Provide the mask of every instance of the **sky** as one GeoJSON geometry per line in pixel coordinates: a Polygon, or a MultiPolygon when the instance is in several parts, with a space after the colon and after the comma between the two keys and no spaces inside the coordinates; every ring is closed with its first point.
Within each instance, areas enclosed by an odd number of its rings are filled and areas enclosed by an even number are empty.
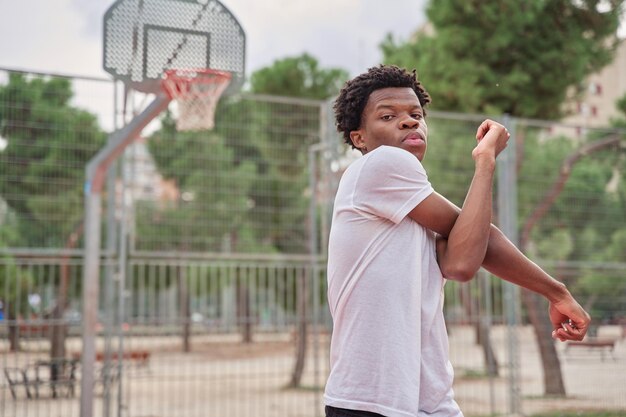
{"type": "MultiPolygon", "coordinates": [[[[239,21],[247,35],[247,73],[271,64],[274,60],[307,52],[317,58],[323,67],[341,67],[355,75],[380,61],[381,56],[378,45],[387,33],[391,33],[398,39],[406,39],[425,21],[424,10],[425,0],[268,0],[221,0],[239,21]]],[[[113,0],[0,0],[0,14],[3,18],[0,30],[0,67],[95,76],[109,76],[102,69],[102,18],[113,0]]]]}
{"type": "MultiPolygon", "coordinates": [[[[398,40],[405,40],[426,21],[424,11],[426,0],[221,0],[239,21],[247,36],[246,71],[248,75],[278,59],[308,53],[317,58],[323,68],[336,67],[344,68],[353,76],[380,62],[381,58],[379,44],[389,32],[398,40]]],[[[113,0],[0,0],[0,40],[0,68],[19,69],[50,73],[71,74],[111,78],[102,68],[102,26],[104,13],[113,4],[113,0]]],[[[107,130],[113,129],[116,122],[112,116],[113,94],[110,86],[97,86],[93,83],[75,83],[75,104],[97,114],[101,125],[107,130]]],[[[7,75],[0,70],[0,84],[7,75]]],[[[621,32],[623,37],[626,31],[623,25],[621,32]]]]}
{"type": "MultiPolygon", "coordinates": [[[[353,76],[380,62],[381,58],[379,44],[389,32],[398,40],[405,40],[425,22],[424,7],[427,0],[220,0],[238,20],[246,34],[246,75],[271,64],[278,59],[308,53],[318,60],[322,68],[338,67],[345,69],[353,76]]],[[[78,75],[111,78],[102,68],[102,30],[104,13],[113,4],[114,0],[0,0],[0,40],[0,68],[14,69],[57,74],[78,75]]],[[[74,84],[74,104],[97,114],[102,127],[110,131],[117,124],[112,115],[113,93],[109,85],[86,82],[74,84]]],[[[0,71],[0,82],[4,82],[7,74],[0,71]]]]}

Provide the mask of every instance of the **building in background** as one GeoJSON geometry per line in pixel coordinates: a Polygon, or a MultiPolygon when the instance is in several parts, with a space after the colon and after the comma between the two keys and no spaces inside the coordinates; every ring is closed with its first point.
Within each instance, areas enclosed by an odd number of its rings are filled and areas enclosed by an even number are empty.
{"type": "Polygon", "coordinates": [[[128,171],[126,174],[130,182],[129,186],[133,201],[154,201],[162,205],[178,201],[180,197],[180,192],[173,180],[167,180],[160,174],[152,156],[149,151],[146,143],[146,139],[142,137],[136,140],[133,144],[129,146],[127,151],[129,160],[125,167],[128,171]]]}
{"type": "Polygon", "coordinates": [[[571,101],[566,108],[568,115],[561,121],[567,124],[580,126],[577,133],[581,136],[586,128],[596,128],[610,126],[611,120],[620,116],[619,112],[616,107],[616,102],[626,94],[626,41],[622,41],[618,47],[613,62],[605,67],[599,72],[589,76],[583,85],[584,91],[583,95],[577,99],[571,101]]]}

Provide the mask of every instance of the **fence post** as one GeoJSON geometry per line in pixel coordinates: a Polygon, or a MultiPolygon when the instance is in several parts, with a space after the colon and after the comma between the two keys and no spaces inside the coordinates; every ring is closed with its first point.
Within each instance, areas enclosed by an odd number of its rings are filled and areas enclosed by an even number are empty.
{"type": "MultiPolygon", "coordinates": [[[[500,229],[514,244],[518,246],[517,213],[517,185],[515,131],[516,124],[514,119],[506,113],[503,118],[503,123],[511,135],[510,143],[497,160],[497,188],[498,220],[500,229]]],[[[519,317],[520,307],[520,295],[518,287],[508,282],[503,281],[505,316],[507,328],[508,358],[509,411],[509,415],[521,415],[521,399],[518,340],[517,329],[520,323],[519,317]]]]}
{"type": "Polygon", "coordinates": [[[111,417],[111,401],[110,368],[112,353],[112,340],[114,321],[114,291],[115,275],[114,258],[116,251],[117,223],[115,218],[116,204],[116,193],[110,190],[115,190],[115,186],[117,179],[117,161],[114,161],[109,168],[107,175],[107,184],[106,186],[109,191],[107,195],[106,244],[106,256],[104,293],[104,307],[106,311],[111,313],[103,315],[104,325],[104,358],[102,371],[103,387],[103,417],[111,417]]]}
{"type": "Polygon", "coordinates": [[[81,365],[82,375],[81,384],[80,417],[92,417],[94,411],[93,407],[94,399],[93,391],[95,379],[94,370],[94,365],[96,354],[96,345],[98,312],[100,265],[101,203],[105,175],[111,164],[134,139],[139,136],[145,126],[168,107],[170,98],[164,94],[160,94],[137,116],[125,127],[111,134],[106,146],[97,153],[87,164],[85,170],[85,232],[83,278],[83,293],[82,354],[81,365]]]}
{"type": "MultiPolygon", "coordinates": [[[[309,231],[310,278],[309,286],[312,286],[312,321],[313,351],[313,368],[314,380],[313,378],[315,411],[314,415],[317,415],[321,399],[318,387],[321,386],[319,379],[320,375],[319,362],[319,303],[320,296],[318,263],[320,254],[318,236],[319,228],[317,218],[318,198],[319,194],[318,169],[316,154],[325,150],[325,145],[322,141],[309,147],[308,152],[309,176],[309,186],[311,194],[309,209],[310,224],[309,231]]],[[[325,119],[322,104],[321,109],[321,130],[323,139],[324,125],[325,119]]]]}

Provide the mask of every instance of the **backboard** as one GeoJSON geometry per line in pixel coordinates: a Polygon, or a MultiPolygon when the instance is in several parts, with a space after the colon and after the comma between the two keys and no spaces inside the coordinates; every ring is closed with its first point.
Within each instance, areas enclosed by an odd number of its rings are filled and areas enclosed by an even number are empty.
{"type": "Polygon", "coordinates": [[[106,12],[104,18],[104,48],[103,65],[105,70],[134,90],[146,93],[157,93],[162,91],[161,82],[164,72],[173,69],[212,69],[230,73],[232,78],[225,95],[239,90],[244,81],[245,65],[245,33],[237,20],[227,8],[217,0],[117,0],[106,12]]]}

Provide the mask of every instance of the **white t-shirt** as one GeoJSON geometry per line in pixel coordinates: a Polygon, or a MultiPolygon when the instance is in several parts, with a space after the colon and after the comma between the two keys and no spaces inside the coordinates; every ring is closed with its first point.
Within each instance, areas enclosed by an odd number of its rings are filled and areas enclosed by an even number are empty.
{"type": "Polygon", "coordinates": [[[390,417],[463,417],[452,393],[453,372],[448,357],[448,342],[443,313],[443,286],[445,282],[436,260],[435,234],[409,218],[407,214],[434,191],[424,169],[415,156],[400,148],[381,146],[358,159],[346,171],[341,179],[336,197],[329,243],[328,278],[328,299],[334,325],[331,343],[331,368],[324,395],[326,406],[375,412],[390,417]]]}

